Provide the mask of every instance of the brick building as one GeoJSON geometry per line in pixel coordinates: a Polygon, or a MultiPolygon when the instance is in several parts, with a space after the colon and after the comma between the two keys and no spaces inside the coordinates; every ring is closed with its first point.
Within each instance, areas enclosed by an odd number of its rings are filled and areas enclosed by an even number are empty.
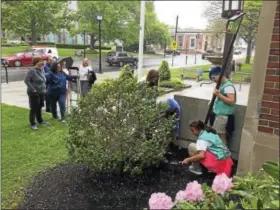
{"type": "MultiPolygon", "coordinates": [[[[181,51],[182,53],[186,52],[187,49],[189,54],[190,53],[195,53],[196,50],[198,54],[199,53],[204,52],[204,51],[209,50],[221,51],[223,49],[224,39],[224,35],[219,34],[219,35],[207,33],[204,33],[203,30],[199,29],[178,29],[178,32],[176,37],[177,43],[177,50],[181,51]],[[197,37],[198,33],[199,35],[197,39],[197,37]]],[[[175,29],[170,27],[169,32],[171,36],[173,40],[174,38],[175,40],[175,29]]]]}
{"type": "Polygon", "coordinates": [[[279,69],[280,64],[279,55],[280,48],[279,37],[279,12],[280,8],[279,1],[263,1],[260,16],[260,20],[258,29],[255,56],[249,96],[246,115],[244,121],[244,125],[242,133],[239,158],[238,173],[242,174],[251,170],[255,171],[261,168],[264,162],[270,160],[276,160],[279,156],[279,111],[280,107],[279,100],[280,96],[279,81],[280,70],[279,69]]]}

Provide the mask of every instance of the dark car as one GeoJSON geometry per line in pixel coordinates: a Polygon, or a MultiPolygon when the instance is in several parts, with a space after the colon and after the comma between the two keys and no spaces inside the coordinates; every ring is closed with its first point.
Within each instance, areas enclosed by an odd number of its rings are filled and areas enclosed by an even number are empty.
{"type": "Polygon", "coordinates": [[[206,59],[207,56],[214,56],[219,54],[213,50],[207,50],[206,52],[202,53],[202,58],[203,60],[206,59]]]}
{"type": "Polygon", "coordinates": [[[108,66],[117,65],[121,67],[125,65],[126,64],[134,64],[132,65],[136,66],[138,62],[138,58],[131,55],[130,53],[126,52],[109,52],[107,55],[107,57],[106,62],[110,65],[108,66]]]}
{"type": "Polygon", "coordinates": [[[239,55],[242,54],[242,51],[237,49],[238,50],[234,50],[233,54],[235,55],[239,55]]]}
{"type": "Polygon", "coordinates": [[[174,52],[174,55],[180,55],[180,52],[176,50],[175,51],[168,49],[170,50],[166,50],[163,52],[167,55],[172,55],[174,52]]]}

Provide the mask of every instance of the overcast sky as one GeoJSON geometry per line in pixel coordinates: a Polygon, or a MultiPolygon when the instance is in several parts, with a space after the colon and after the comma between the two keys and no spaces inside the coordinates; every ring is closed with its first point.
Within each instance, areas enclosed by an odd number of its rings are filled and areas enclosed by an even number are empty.
{"type": "Polygon", "coordinates": [[[167,24],[171,25],[175,25],[176,21],[176,16],[179,15],[178,27],[183,28],[188,28],[205,29],[207,24],[207,20],[202,17],[203,10],[204,8],[205,2],[201,1],[155,1],[155,7],[159,20],[167,24]]]}

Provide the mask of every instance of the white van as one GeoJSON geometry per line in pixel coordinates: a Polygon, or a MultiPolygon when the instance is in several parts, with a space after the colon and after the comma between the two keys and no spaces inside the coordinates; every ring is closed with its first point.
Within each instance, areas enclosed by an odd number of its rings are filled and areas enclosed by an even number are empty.
{"type": "Polygon", "coordinates": [[[57,61],[59,58],[58,52],[57,48],[53,47],[33,47],[32,50],[34,50],[36,53],[41,54],[47,55],[52,57],[53,59],[53,61],[57,61]]]}

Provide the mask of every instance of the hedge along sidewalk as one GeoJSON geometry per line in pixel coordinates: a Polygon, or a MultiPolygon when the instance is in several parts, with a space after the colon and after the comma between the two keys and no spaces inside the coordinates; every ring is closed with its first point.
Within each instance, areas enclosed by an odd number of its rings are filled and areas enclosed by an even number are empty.
{"type": "Polygon", "coordinates": [[[50,125],[40,126],[38,131],[34,131],[30,129],[28,121],[28,110],[23,108],[2,104],[2,165],[2,180],[1,189],[2,203],[1,207],[4,209],[15,209],[18,203],[23,199],[24,193],[22,189],[27,186],[32,181],[32,177],[36,175],[43,170],[63,162],[67,159],[67,152],[65,146],[64,138],[67,133],[67,125],[51,119],[51,115],[47,114],[43,115],[44,119],[50,122],[50,125]]]}

